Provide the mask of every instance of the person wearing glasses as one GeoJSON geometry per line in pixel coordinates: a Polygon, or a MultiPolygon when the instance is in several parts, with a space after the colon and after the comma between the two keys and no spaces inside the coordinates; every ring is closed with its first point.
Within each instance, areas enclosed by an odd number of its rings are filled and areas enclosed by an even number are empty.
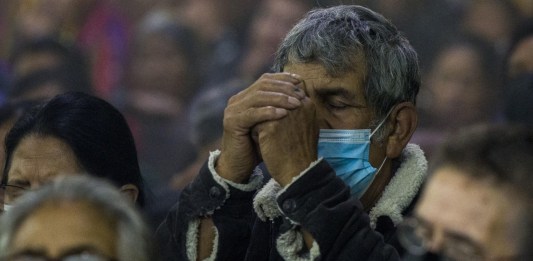
{"type": "Polygon", "coordinates": [[[125,196],[142,207],[145,202],[145,193],[143,189],[143,179],[140,172],[134,140],[126,121],[120,112],[104,100],[79,92],[68,92],[57,96],[37,108],[32,109],[19,118],[5,138],[6,158],[1,186],[3,194],[0,206],[7,210],[16,200],[21,195],[51,181],[57,176],[74,175],[84,173],[109,180],[122,191],[125,196]]]}
{"type": "Polygon", "coordinates": [[[533,130],[522,126],[496,126],[480,125],[463,130],[445,142],[437,151],[430,163],[429,177],[412,217],[406,219],[399,227],[399,240],[410,253],[404,260],[426,260],[430,256],[434,257],[439,256],[444,260],[533,260],[533,193],[531,187],[533,183],[533,130]]]}
{"type": "Polygon", "coordinates": [[[106,181],[87,176],[78,175],[70,177],[63,177],[43,186],[34,192],[23,195],[13,208],[0,217],[0,261],[6,261],[154,261],[150,232],[132,202],[125,200],[115,187],[106,181]]]}

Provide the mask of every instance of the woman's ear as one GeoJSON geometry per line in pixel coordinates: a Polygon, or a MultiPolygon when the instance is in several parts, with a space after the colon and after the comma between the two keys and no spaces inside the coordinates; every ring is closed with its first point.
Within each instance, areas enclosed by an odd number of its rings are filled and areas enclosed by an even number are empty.
{"type": "Polygon", "coordinates": [[[413,103],[409,102],[404,102],[397,105],[391,114],[392,118],[391,122],[392,128],[389,135],[387,139],[387,149],[386,154],[388,158],[396,158],[400,156],[402,151],[408,143],[412,136],[417,126],[418,115],[415,107],[413,103]]]}
{"type": "Polygon", "coordinates": [[[138,187],[132,184],[127,184],[120,187],[120,192],[134,203],[136,203],[139,194],[139,190],[138,187]]]}

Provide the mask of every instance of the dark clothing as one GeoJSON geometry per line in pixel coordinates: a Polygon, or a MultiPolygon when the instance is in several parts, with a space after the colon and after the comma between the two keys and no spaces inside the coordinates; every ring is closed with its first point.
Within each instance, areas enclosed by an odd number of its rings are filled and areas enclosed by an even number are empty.
{"type": "Polygon", "coordinates": [[[270,220],[266,219],[254,211],[253,205],[255,190],[245,191],[220,183],[220,177],[214,177],[206,163],[198,176],[182,193],[178,203],[158,230],[158,236],[161,240],[165,260],[187,260],[187,249],[192,245],[196,252],[196,242],[189,242],[191,235],[187,236],[190,226],[200,217],[211,216],[218,232],[218,247],[215,247],[216,260],[293,260],[300,257],[306,260],[314,254],[319,254],[317,260],[400,260],[398,252],[393,246],[397,246],[395,235],[395,224],[388,216],[378,216],[376,224],[376,230],[372,229],[369,217],[364,211],[360,201],[351,197],[348,187],[339,179],[326,161],[320,161],[288,186],[277,194],[276,201],[281,215],[270,220]],[[305,246],[299,232],[304,227],[313,237],[318,248],[313,247],[310,252],[305,246]]]}
{"type": "MultiPolygon", "coordinates": [[[[190,220],[213,213],[213,220],[219,231],[219,246],[217,252],[217,260],[283,260],[276,250],[276,238],[291,228],[300,226],[292,224],[291,220],[306,228],[313,236],[320,247],[321,260],[399,260],[398,254],[392,247],[385,244],[381,235],[371,229],[368,217],[358,200],[350,198],[349,188],[338,178],[325,161],[305,175],[279,196],[277,201],[283,212],[289,219],[280,217],[271,222],[258,219],[252,207],[252,201],[255,191],[245,192],[230,187],[230,197],[225,201],[227,194],[222,186],[215,181],[205,165],[199,176],[189,187],[184,190],[179,201],[166,220],[171,239],[169,243],[171,256],[180,258],[168,260],[187,260],[185,248],[187,240],[186,233],[190,220]],[[251,242],[247,246],[244,242],[251,242]]],[[[394,231],[394,226],[384,228],[386,237],[390,238],[394,231]]]]}

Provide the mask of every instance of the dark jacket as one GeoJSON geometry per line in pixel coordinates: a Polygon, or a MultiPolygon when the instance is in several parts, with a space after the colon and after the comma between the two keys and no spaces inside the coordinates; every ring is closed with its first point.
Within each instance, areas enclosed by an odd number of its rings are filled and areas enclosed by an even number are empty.
{"type": "MultiPolygon", "coordinates": [[[[195,252],[194,233],[199,217],[212,216],[218,232],[218,247],[216,247],[216,260],[296,260],[300,258],[308,258],[314,254],[319,256],[318,260],[399,260],[399,255],[395,247],[395,222],[386,216],[379,216],[373,223],[376,229],[373,229],[369,215],[365,213],[359,200],[350,197],[349,189],[324,160],[319,162],[285,188],[276,192],[274,198],[278,214],[264,215],[257,205],[255,211],[253,202],[256,190],[245,191],[224,183],[218,176],[211,173],[207,164],[203,167],[198,176],[182,193],[178,203],[174,207],[158,231],[158,236],[161,240],[162,253],[166,260],[187,260],[187,250],[195,252]],[[316,243],[310,252],[306,247],[299,232],[304,227],[313,237],[316,243]]],[[[403,206],[402,212],[408,210],[409,206],[403,206]]]]}

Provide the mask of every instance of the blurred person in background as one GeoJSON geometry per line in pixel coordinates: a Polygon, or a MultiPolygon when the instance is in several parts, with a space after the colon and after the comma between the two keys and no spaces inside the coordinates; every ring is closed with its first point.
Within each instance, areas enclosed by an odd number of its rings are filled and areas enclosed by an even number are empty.
{"type": "Polygon", "coordinates": [[[198,47],[201,55],[198,60],[199,67],[198,68],[202,80],[201,87],[206,88],[225,82],[233,78],[238,67],[238,63],[242,55],[246,30],[253,13],[260,1],[258,0],[183,0],[177,5],[178,15],[178,20],[185,25],[192,29],[199,42],[198,47]]]}
{"type": "Polygon", "coordinates": [[[7,101],[9,102],[38,101],[36,100],[45,101],[49,100],[57,95],[71,91],[77,91],[90,94],[91,90],[89,87],[90,83],[89,82],[81,83],[82,79],[72,79],[72,75],[60,68],[55,68],[51,69],[45,69],[33,72],[16,80],[11,87],[7,95],[7,101]]]}
{"type": "Polygon", "coordinates": [[[18,196],[52,181],[56,177],[83,173],[107,179],[120,189],[132,202],[136,202],[142,207],[145,203],[145,191],[141,174],[139,169],[135,145],[129,128],[123,116],[113,106],[101,99],[81,93],[74,92],[58,95],[46,103],[30,110],[20,117],[7,135],[5,140],[6,158],[1,185],[18,191],[5,197],[3,207],[8,207],[17,201],[18,196]]]}
{"type": "Polygon", "coordinates": [[[193,143],[197,152],[196,159],[191,163],[182,171],[174,175],[171,181],[171,187],[177,190],[181,190],[195,178],[210,152],[215,150],[220,147],[223,130],[223,121],[224,109],[226,108],[228,100],[232,96],[245,89],[249,84],[248,82],[236,80],[227,83],[221,86],[216,86],[210,89],[205,90],[195,97],[191,103],[191,107],[189,111],[189,115],[190,127],[188,136],[193,143]]]}
{"type": "Polygon", "coordinates": [[[66,74],[70,81],[81,87],[78,88],[90,90],[90,69],[88,65],[87,57],[75,46],[62,43],[55,39],[48,37],[49,38],[30,39],[15,47],[10,54],[9,60],[9,64],[13,81],[16,81],[32,73],[39,71],[56,69],[61,70],[66,74]]]}
{"type": "Polygon", "coordinates": [[[508,47],[512,32],[520,19],[520,15],[511,1],[505,0],[474,0],[470,1],[464,1],[464,8],[462,16],[460,20],[461,24],[460,26],[462,30],[467,33],[472,34],[483,39],[491,44],[498,54],[502,55],[508,47]]]}
{"type": "Polygon", "coordinates": [[[113,260],[122,261],[151,261],[155,260],[149,231],[132,203],[127,200],[112,186],[106,182],[85,176],[63,178],[46,185],[34,192],[24,195],[13,209],[1,216],[0,225],[0,260],[7,261],[36,260],[64,260],[109,261],[113,260]]]}
{"type": "Polygon", "coordinates": [[[461,13],[464,7],[464,1],[443,0],[435,1],[405,0],[400,1],[396,0],[367,0],[366,3],[371,8],[381,13],[392,21],[402,33],[404,33],[418,53],[422,70],[424,71],[431,62],[435,54],[446,40],[457,31],[460,22],[457,18],[461,13]]]}
{"type": "Polygon", "coordinates": [[[10,16],[9,20],[10,26],[8,35],[11,40],[10,46],[16,46],[29,40],[47,37],[55,38],[62,43],[74,45],[82,50],[88,57],[91,75],[90,79],[96,95],[110,101],[114,99],[121,84],[129,37],[129,23],[113,2],[105,0],[54,0],[44,1],[36,0],[10,1],[10,16]]]}
{"type": "Polygon", "coordinates": [[[139,27],[131,49],[132,51],[128,66],[124,102],[124,110],[133,128],[137,142],[141,167],[151,174],[148,181],[151,187],[166,186],[171,176],[180,171],[195,158],[195,149],[188,137],[188,130],[189,126],[187,117],[190,100],[198,90],[198,68],[196,64],[197,55],[195,51],[196,43],[194,36],[188,28],[179,24],[160,13],[150,13],[139,27]]]}
{"type": "MultiPolygon", "coordinates": [[[[149,13],[158,12],[162,12],[167,13],[175,19],[177,20],[178,6],[181,0],[152,0],[148,1],[144,0],[108,0],[111,2],[116,3],[116,7],[126,16],[128,21],[130,25],[134,28],[138,27],[149,13]]],[[[133,32],[133,38],[136,34],[133,32]]]]}
{"type": "Polygon", "coordinates": [[[533,127],[533,36],[533,20],[528,20],[519,26],[513,36],[510,47],[507,53],[505,65],[506,71],[506,81],[504,89],[505,111],[505,116],[509,122],[527,124],[533,127]]]}
{"type": "Polygon", "coordinates": [[[48,99],[58,94],[68,91],[79,91],[87,93],[92,92],[88,63],[85,57],[77,47],[64,44],[53,38],[42,38],[38,39],[31,39],[15,47],[10,54],[9,61],[11,78],[11,82],[6,92],[6,102],[17,102],[23,100],[27,100],[48,99]]]}
{"type": "Polygon", "coordinates": [[[533,260],[532,242],[533,228],[533,194],[531,187],[533,180],[533,129],[522,126],[502,125],[483,125],[461,130],[445,142],[430,161],[430,176],[415,209],[413,217],[406,219],[399,229],[399,239],[411,254],[404,260],[437,260],[428,257],[438,255],[448,258],[439,260],[467,260],[471,261],[482,260],[533,260]]]}
{"type": "Polygon", "coordinates": [[[155,201],[146,209],[151,226],[157,227],[180,193],[171,188],[169,181],[173,175],[180,172],[195,159],[196,150],[189,138],[188,108],[190,101],[198,90],[197,44],[195,36],[189,28],[178,23],[167,13],[160,10],[151,10],[145,17],[137,28],[135,37],[132,42],[131,53],[127,68],[123,106],[125,114],[133,130],[139,154],[139,162],[142,172],[145,173],[147,187],[153,192],[155,201]]]}
{"type": "Polygon", "coordinates": [[[243,55],[240,59],[236,76],[241,79],[248,81],[252,81],[263,73],[268,72],[274,60],[276,50],[283,38],[298,20],[313,7],[315,0],[262,0],[257,7],[249,25],[246,36],[246,40],[243,55]]]}
{"type": "Polygon", "coordinates": [[[449,132],[473,124],[485,122],[496,122],[502,120],[502,105],[499,96],[501,89],[501,61],[491,45],[482,39],[468,35],[462,35],[450,39],[437,54],[423,82],[426,87],[420,93],[420,130],[414,134],[413,140],[421,145],[426,153],[431,154],[435,146],[439,144],[449,132]]]}

